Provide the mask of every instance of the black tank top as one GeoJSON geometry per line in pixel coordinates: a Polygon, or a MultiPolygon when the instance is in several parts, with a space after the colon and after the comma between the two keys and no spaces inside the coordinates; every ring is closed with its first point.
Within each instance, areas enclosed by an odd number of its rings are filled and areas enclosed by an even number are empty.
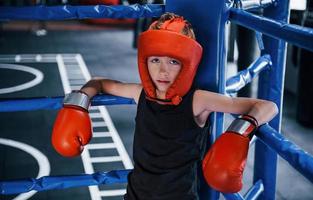
{"type": "Polygon", "coordinates": [[[162,105],[146,99],[144,91],[142,91],[139,99],[137,111],[133,153],[134,163],[134,170],[129,174],[128,179],[127,193],[125,196],[127,200],[193,200],[198,199],[198,168],[204,153],[206,137],[208,134],[207,124],[204,128],[199,127],[194,120],[192,105],[193,95],[195,90],[191,89],[184,97],[183,100],[178,106],[168,105],[162,105]]]}

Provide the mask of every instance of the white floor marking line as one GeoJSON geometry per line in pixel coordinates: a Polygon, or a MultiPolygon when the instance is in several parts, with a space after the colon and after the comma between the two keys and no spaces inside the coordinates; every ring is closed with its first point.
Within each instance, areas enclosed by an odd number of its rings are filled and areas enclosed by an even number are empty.
{"type": "MultiPolygon", "coordinates": [[[[86,173],[90,173],[90,174],[94,173],[94,170],[91,164],[90,155],[89,151],[87,151],[87,146],[85,146],[83,151],[81,155],[82,159],[83,159],[83,163],[84,167],[86,173]]],[[[98,186],[94,186],[97,187],[98,189],[98,186]]]]}
{"type": "MultiPolygon", "coordinates": [[[[61,76],[61,78],[63,86],[65,93],[69,93],[71,91],[71,87],[69,82],[69,78],[67,75],[67,74],[64,62],[65,62],[65,58],[64,60],[61,55],[57,55],[57,61],[61,76]]],[[[83,161],[83,165],[86,173],[94,173],[94,170],[90,159],[90,155],[86,148],[81,155],[81,157],[83,161]]],[[[101,200],[100,192],[98,186],[89,186],[90,195],[92,200],[101,200]]],[[[70,59],[73,60],[73,59],[74,58],[70,59]]]]}
{"type": "MultiPolygon", "coordinates": [[[[93,127],[102,127],[107,126],[108,131],[98,131],[94,132],[94,138],[107,137],[111,137],[114,143],[96,143],[87,145],[81,156],[83,162],[84,168],[86,173],[94,173],[94,170],[92,162],[95,161],[96,163],[101,162],[122,162],[124,166],[127,170],[133,168],[132,163],[122,142],[105,107],[101,106],[102,107],[92,107],[89,109],[92,119],[92,115],[103,120],[99,121],[93,122],[93,127]],[[96,150],[99,149],[116,149],[119,156],[95,157],[91,158],[89,150],[96,150]]],[[[70,92],[74,87],[79,87],[78,89],[81,87],[70,81],[75,80],[83,81],[80,83],[83,84],[91,78],[88,70],[85,64],[81,55],[77,54],[70,56],[67,54],[58,54],[56,58],[61,76],[63,87],[66,93],[70,92]],[[81,69],[82,74],[78,74],[74,69],[75,65],[81,69]],[[72,69],[76,73],[71,73],[72,69]],[[70,64],[70,68],[66,67],[70,64]]],[[[126,193],[126,189],[118,190],[100,191],[99,186],[89,186],[90,194],[92,200],[101,200],[104,193],[110,196],[121,196],[126,193]]]]}
{"type": "Polygon", "coordinates": [[[116,145],[113,143],[102,143],[98,144],[90,144],[86,145],[86,147],[84,148],[89,149],[109,149],[116,148],[116,145]]]}
{"type": "Polygon", "coordinates": [[[112,121],[108,113],[108,112],[104,106],[100,107],[99,108],[100,112],[102,113],[104,117],[107,124],[107,126],[112,136],[112,138],[115,144],[120,156],[122,157],[123,163],[125,168],[128,169],[133,169],[133,165],[131,160],[125,148],[117,131],[114,126],[112,121]]]}
{"type": "Polygon", "coordinates": [[[63,59],[61,55],[59,53],[56,57],[58,68],[59,69],[62,82],[64,90],[64,91],[66,94],[71,92],[71,88],[69,82],[66,70],[65,68],[63,59]]]}
{"type": "Polygon", "coordinates": [[[125,194],[126,192],[126,190],[125,189],[121,189],[119,190],[111,190],[101,191],[100,194],[102,196],[107,196],[105,197],[112,196],[120,196],[125,194]]]}
{"type": "Polygon", "coordinates": [[[89,110],[90,111],[98,111],[98,107],[92,106],[94,107],[90,107],[89,110]]]}
{"type": "Polygon", "coordinates": [[[37,62],[41,62],[42,58],[43,57],[39,54],[37,55],[36,56],[36,60],[37,62]]]}
{"type": "Polygon", "coordinates": [[[91,113],[89,114],[92,119],[95,118],[100,118],[103,116],[99,113],[91,113]]]}
{"type": "MultiPolygon", "coordinates": [[[[39,167],[39,171],[37,177],[38,178],[44,176],[48,176],[50,173],[50,165],[49,161],[45,155],[35,148],[27,144],[12,140],[3,138],[0,138],[0,144],[6,145],[9,146],[20,149],[21,150],[26,152],[31,155],[35,158],[37,162],[39,167]]],[[[21,194],[14,198],[13,200],[25,200],[29,198],[35,194],[36,192],[37,191],[32,191],[30,192],[21,194]]]]}
{"type": "Polygon", "coordinates": [[[21,58],[21,56],[20,55],[16,55],[15,58],[15,62],[20,62],[21,58]]]}
{"type": "Polygon", "coordinates": [[[77,54],[76,57],[75,57],[81,70],[82,70],[82,72],[86,80],[87,81],[91,79],[91,76],[85,63],[81,55],[79,54],[77,54]]]}
{"type": "Polygon", "coordinates": [[[93,157],[90,159],[92,163],[96,163],[109,162],[114,162],[121,161],[121,157],[117,156],[110,156],[106,157],[93,157]]]}
{"type": "Polygon", "coordinates": [[[6,55],[0,55],[0,62],[16,62],[31,63],[38,62],[38,56],[36,60],[36,55],[40,55],[42,58],[43,59],[39,62],[51,63],[55,63],[56,61],[56,54],[25,54],[17,55],[13,54],[10,54],[6,55]]]}
{"type": "Polygon", "coordinates": [[[76,64],[67,64],[67,68],[70,68],[68,69],[73,68],[77,68],[79,66],[76,64]]]}
{"type": "Polygon", "coordinates": [[[93,136],[94,138],[99,137],[111,137],[110,133],[108,132],[93,132],[93,136]]]}
{"type": "Polygon", "coordinates": [[[105,122],[103,121],[99,122],[92,122],[94,128],[95,127],[106,127],[107,126],[105,122]]]}
{"type": "Polygon", "coordinates": [[[1,88],[0,90],[0,94],[3,94],[15,92],[28,89],[35,86],[39,84],[43,81],[44,76],[42,72],[34,68],[22,65],[8,64],[0,64],[0,69],[8,69],[12,70],[21,71],[27,72],[34,75],[36,77],[32,80],[27,82],[16,86],[5,88],[1,88]]]}
{"type": "Polygon", "coordinates": [[[85,78],[81,75],[78,75],[72,74],[70,78],[69,76],[69,80],[77,79],[81,79],[85,78]]]}
{"type": "MultiPolygon", "coordinates": [[[[90,158],[89,150],[88,152],[86,149],[82,152],[81,157],[83,161],[83,165],[86,173],[90,173],[90,174],[94,173],[94,171],[90,158]]],[[[98,186],[88,186],[90,194],[92,200],[102,200],[101,197],[100,193],[99,188],[98,186]]]]}
{"type": "MultiPolygon", "coordinates": [[[[105,121],[107,124],[109,131],[112,135],[113,140],[116,145],[118,151],[120,156],[122,157],[123,163],[126,169],[132,169],[133,167],[132,161],[131,160],[129,156],[115,127],[111,119],[105,106],[100,106],[102,107],[98,107],[105,120],[105,121]]],[[[84,61],[81,55],[77,53],[76,58],[82,71],[84,76],[85,76],[86,80],[90,80],[91,78],[90,74],[84,61]]]]}
{"type": "Polygon", "coordinates": [[[81,86],[71,86],[72,91],[73,90],[77,90],[81,89],[81,86]]]}
{"type": "MultiPolygon", "coordinates": [[[[81,55],[77,54],[23,54],[19,55],[12,55],[0,56],[0,61],[11,62],[18,62],[29,63],[42,62],[57,63],[60,73],[62,83],[65,93],[69,93],[73,89],[71,86],[79,87],[76,83],[83,84],[90,79],[90,75],[81,55]],[[69,72],[69,70],[73,70],[74,67],[82,69],[83,74],[78,74],[69,72]]],[[[91,145],[97,145],[92,149],[90,149],[91,151],[99,149],[113,149],[117,151],[119,156],[113,156],[91,158],[88,146],[84,152],[83,150],[82,156],[84,168],[86,173],[94,173],[94,169],[92,164],[92,160],[98,162],[121,162],[128,169],[133,168],[132,163],[122,142],[114,126],[106,108],[103,106],[101,107],[91,107],[90,113],[103,120],[110,123],[110,127],[107,127],[108,131],[95,131],[93,137],[97,139],[101,137],[109,137],[113,139],[113,143],[102,143],[98,146],[97,143],[91,145]]],[[[100,191],[99,186],[89,186],[90,194],[92,200],[102,200],[101,196],[121,196],[126,193],[126,189],[108,190],[100,191]]],[[[24,195],[29,195],[31,193],[21,194],[24,195]]],[[[20,200],[25,200],[23,199],[17,199],[20,200]]],[[[19,195],[17,198],[21,196],[19,195]]]]}
{"type": "MultiPolygon", "coordinates": [[[[82,73],[81,70],[77,69],[79,70],[75,69],[71,70],[72,69],[68,70],[67,71],[71,74],[81,74],[82,73]]],[[[78,67],[78,66],[77,65],[77,67],[78,67]]]]}
{"type": "Polygon", "coordinates": [[[86,83],[87,82],[83,79],[79,80],[81,79],[71,79],[71,77],[69,77],[70,83],[73,84],[81,84],[82,85],[86,83]]]}

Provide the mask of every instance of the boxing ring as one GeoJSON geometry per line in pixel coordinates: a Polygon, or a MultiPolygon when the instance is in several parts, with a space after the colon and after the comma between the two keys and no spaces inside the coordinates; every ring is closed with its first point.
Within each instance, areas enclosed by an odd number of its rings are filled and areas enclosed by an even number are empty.
{"type": "MultiPolygon", "coordinates": [[[[234,94],[255,78],[259,76],[258,98],[270,100],[277,104],[280,112],[270,123],[260,127],[255,140],[253,140],[255,147],[255,157],[253,182],[254,184],[245,195],[239,193],[233,194],[223,194],[226,199],[275,199],[277,160],[278,154],[313,184],[313,157],[296,145],[281,135],[281,124],[285,65],[286,41],[307,50],[313,51],[313,29],[287,24],[289,0],[271,0],[246,0],[225,1],[185,0],[183,4],[178,0],[168,0],[165,5],[142,5],[118,6],[59,6],[47,7],[43,6],[23,7],[0,7],[0,21],[20,19],[33,20],[56,20],[98,18],[124,18],[157,17],[167,11],[176,13],[184,16],[193,24],[199,43],[203,46],[204,54],[195,80],[198,87],[228,95],[234,94]],[[225,71],[225,24],[227,20],[256,31],[258,44],[262,55],[257,59],[245,70],[226,80],[225,71]],[[263,17],[252,14],[246,11],[263,8],[263,17]]],[[[103,184],[110,184],[127,182],[127,175],[130,170],[114,170],[109,172],[99,172],[92,174],[51,177],[44,177],[37,179],[32,178],[22,180],[0,181],[0,190],[2,195],[28,192],[33,190],[37,191],[103,184]]],[[[46,97],[44,98],[22,99],[6,99],[0,101],[0,112],[6,112],[45,109],[61,109],[63,97],[46,97]]],[[[92,106],[120,104],[134,104],[134,100],[108,95],[99,95],[92,99],[92,106]]],[[[211,117],[211,137],[209,143],[211,143],[223,132],[224,114],[215,112],[211,117]]],[[[200,193],[201,199],[219,199],[220,193],[210,189],[203,181],[200,193]]]]}

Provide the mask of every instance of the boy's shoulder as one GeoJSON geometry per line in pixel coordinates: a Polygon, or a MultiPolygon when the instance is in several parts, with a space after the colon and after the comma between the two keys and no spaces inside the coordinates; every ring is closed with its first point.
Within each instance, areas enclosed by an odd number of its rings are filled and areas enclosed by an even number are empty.
{"type": "Polygon", "coordinates": [[[138,105],[139,98],[143,90],[143,88],[142,84],[135,83],[131,83],[130,85],[129,83],[129,87],[131,94],[132,92],[133,98],[138,105]]]}
{"type": "Polygon", "coordinates": [[[219,102],[224,95],[210,91],[200,89],[196,89],[194,93],[193,100],[193,105],[194,111],[196,111],[200,113],[204,111],[205,110],[207,110],[210,105],[213,105],[219,103],[219,102]]]}

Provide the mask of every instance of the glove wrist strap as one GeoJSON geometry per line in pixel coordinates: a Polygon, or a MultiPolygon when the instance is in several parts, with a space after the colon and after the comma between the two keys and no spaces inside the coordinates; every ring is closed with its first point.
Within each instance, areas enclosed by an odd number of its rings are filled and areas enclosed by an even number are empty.
{"type": "Polygon", "coordinates": [[[240,135],[247,137],[252,138],[254,134],[253,134],[257,128],[258,124],[254,117],[251,120],[250,116],[249,116],[244,115],[234,120],[231,124],[227,130],[227,132],[233,132],[240,135]]]}
{"type": "Polygon", "coordinates": [[[63,105],[73,106],[77,106],[82,108],[86,110],[88,110],[90,103],[90,99],[87,94],[84,93],[80,91],[74,91],[70,93],[65,95],[63,102],[63,105]]]}

